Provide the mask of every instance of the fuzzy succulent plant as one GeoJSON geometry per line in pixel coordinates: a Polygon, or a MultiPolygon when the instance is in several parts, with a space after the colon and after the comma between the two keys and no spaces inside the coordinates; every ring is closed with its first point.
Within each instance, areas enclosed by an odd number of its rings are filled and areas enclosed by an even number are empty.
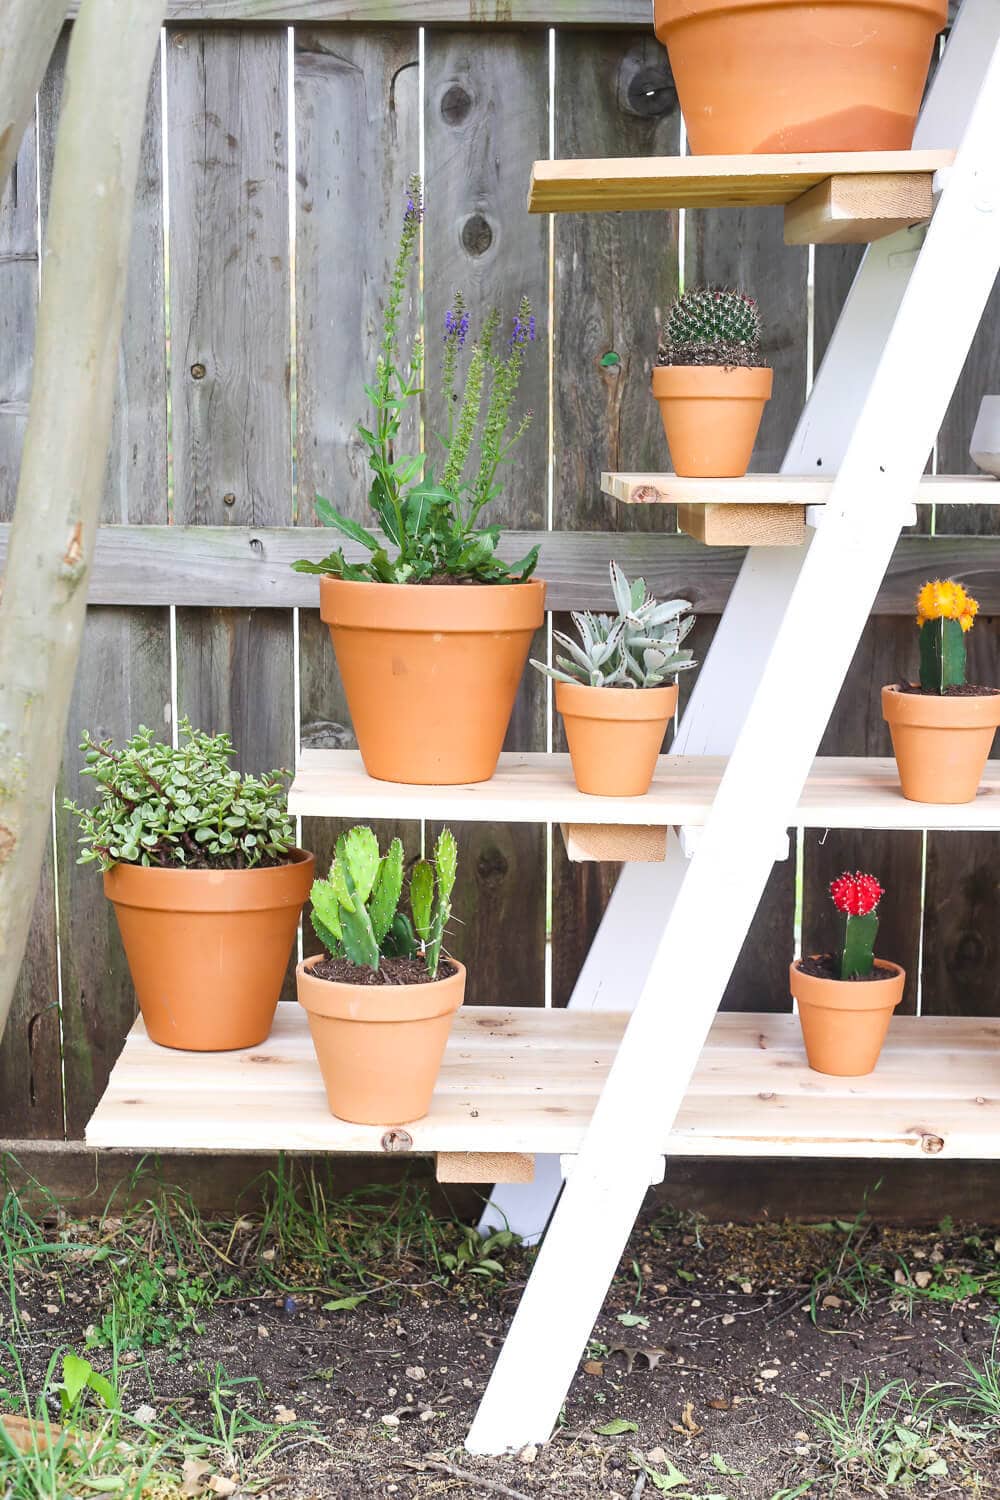
{"type": "Polygon", "coordinates": [[[437,838],[433,860],[419,860],[410,877],[410,904],[412,919],[399,909],[404,885],[403,845],[397,837],[382,856],[376,835],[369,827],[357,826],[339,836],[328,877],[314,882],[311,893],[313,929],[329,954],[378,971],[382,957],[422,955],[430,976],[437,974],[445,930],[451,914],[451,898],[457,871],[457,845],[449,829],[443,829],[437,838]]]}
{"type": "Polygon", "coordinates": [[[951,580],[936,580],[923,585],[917,597],[917,622],[920,632],[920,686],[924,691],[943,694],[948,687],[965,685],[966,679],[966,635],[973,625],[979,606],[961,585],[951,580]]]}
{"type": "Polygon", "coordinates": [[[630,583],[614,559],[610,565],[611,583],[618,612],[616,616],[577,611],[571,615],[579,636],[579,644],[560,630],[552,634],[567,655],[557,655],[555,668],[532,658],[533,667],[557,680],[597,687],[646,688],[660,687],[678,672],[695,666],[691,651],[678,649],[695,622],[688,601],[679,599],[658,603],[647,590],[643,578],[630,583]]]}
{"type": "Polygon", "coordinates": [[[717,365],[758,367],[766,364],[760,350],[761,322],[757,301],[746,294],[732,289],[705,287],[687,291],[675,300],[668,313],[657,361],[659,365],[717,365]]]}
{"type": "Polygon", "coordinates": [[[830,892],[835,906],[845,917],[844,939],[841,953],[840,976],[843,981],[871,974],[874,966],[873,950],[878,927],[877,907],[885,891],[874,876],[858,871],[853,874],[845,871],[831,883],[830,892]]]}

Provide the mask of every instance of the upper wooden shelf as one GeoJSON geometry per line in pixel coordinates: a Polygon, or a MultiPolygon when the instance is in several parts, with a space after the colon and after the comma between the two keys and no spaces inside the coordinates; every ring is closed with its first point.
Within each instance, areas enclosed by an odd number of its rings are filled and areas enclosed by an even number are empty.
{"type": "MultiPolygon", "coordinates": [[[[621,1012],[467,1007],[457,1015],[428,1116],[401,1129],[348,1124],[330,1116],[304,1013],[295,1003],[279,1005],[272,1036],[260,1047],[236,1053],[183,1054],[151,1044],[140,1020],[135,1023],[85,1135],[88,1146],[143,1151],[305,1151],[379,1153],[404,1147],[415,1153],[576,1153],[628,1021],[621,1012]]],[[[1000,1020],[895,1016],[876,1071],[868,1077],[837,1079],[808,1070],[797,1020],[790,1014],[721,1014],[716,1020],[674,1127],[649,1148],[680,1156],[705,1155],[996,1159],[1000,1154],[995,1118],[1000,1101],[1000,1020]]],[[[782,1003],[784,996],[772,994],[765,1003],[782,1003]]],[[[478,1180],[493,1180],[485,1165],[478,1180]]]]}
{"type": "MultiPolygon", "coordinates": [[[[602,472],[601,491],[626,505],[675,504],[680,505],[781,505],[801,507],[826,504],[836,476],[795,476],[779,474],[748,474],[738,478],[688,478],[669,473],[634,473],[602,472]]],[[[990,475],[924,476],[914,499],[923,504],[1000,505],[1000,480],[990,475]]]]}
{"type": "MultiPolygon", "coordinates": [[[[462,822],[556,822],[568,825],[634,827],[697,826],[706,822],[725,766],[725,757],[662,756],[649,793],[641,798],[592,797],[575,789],[567,753],[511,752],[502,754],[496,775],[489,782],[451,787],[409,786],[375,780],[366,775],[357,750],[304,750],[289,796],[289,810],[294,814],[351,819],[422,819],[462,822]]],[[[902,796],[893,759],[831,757],[817,759],[793,821],[807,827],[967,830],[1000,828],[1000,761],[990,761],[977,799],[971,804],[944,806],[909,803],[902,796]]]]}
{"type": "Polygon", "coordinates": [[[933,177],[955,159],[951,150],[903,152],[822,153],[809,155],[696,156],[535,161],[527,200],[529,211],[540,213],[785,205],[785,243],[865,243],[929,218],[933,208],[933,177]]]}

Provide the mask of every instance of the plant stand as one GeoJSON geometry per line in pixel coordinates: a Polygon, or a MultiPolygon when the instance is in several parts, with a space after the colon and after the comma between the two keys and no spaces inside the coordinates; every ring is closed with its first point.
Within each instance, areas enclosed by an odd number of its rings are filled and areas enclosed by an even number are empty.
{"type": "MultiPolygon", "coordinates": [[[[810,531],[802,544],[750,548],[676,738],[646,799],[582,798],[562,756],[505,756],[495,781],[471,788],[410,788],[367,781],[354,752],[305,753],[291,793],[292,811],[314,814],[558,822],[602,837],[590,849],[606,859],[614,831],[661,830],[662,860],[626,864],[567,1010],[472,1009],[457,1020],[430,1115],[406,1128],[353,1127],[331,1119],[301,1017],[282,1008],[272,1039],[256,1052],[178,1060],[151,1048],[137,1022],[86,1134],[89,1144],[137,1149],[415,1151],[436,1154],[445,1176],[486,1157],[519,1179],[498,1190],[485,1219],[537,1237],[564,1189],[467,1442],[472,1452],[493,1453],[548,1439],[649,1184],[662,1179],[666,1155],[996,1156],[1000,1148],[990,1123],[1000,1022],[898,1018],[873,1077],[843,1081],[808,1073],[790,1016],[715,1014],[775,858],[784,856],[788,826],[1000,828],[1000,783],[995,765],[970,807],[936,808],[904,802],[888,761],[813,759],[923,474],[923,469],[1000,265],[1000,181],[994,155],[1000,127],[1000,13],[994,0],[966,0],[919,124],[915,151],[886,158],[761,158],[536,165],[531,207],[543,211],[788,201],[818,240],[845,231],[838,214],[851,177],[864,176],[863,206],[853,199],[857,234],[885,233],[867,252],[778,478],[711,482],[686,504],[799,506],[810,531]],[[897,176],[926,195],[904,217],[931,218],[928,228],[901,228],[897,176]],[[534,1182],[523,1182],[527,1155],[536,1157],[534,1182]]],[[[606,481],[670,497],[673,476],[611,476],[606,481]]],[[[935,481],[994,501],[991,481],[935,481]]]]}

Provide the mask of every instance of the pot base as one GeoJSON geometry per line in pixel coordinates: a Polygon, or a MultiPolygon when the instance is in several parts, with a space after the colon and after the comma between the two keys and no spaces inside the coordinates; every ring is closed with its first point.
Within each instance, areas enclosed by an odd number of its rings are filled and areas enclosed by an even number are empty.
{"type": "Polygon", "coordinates": [[[901,1002],[906,976],[902,967],[876,958],[875,965],[892,976],[880,982],[864,983],[823,978],[805,973],[796,962],[790,966],[790,988],[799,1008],[799,1018],[809,1066],[814,1071],[835,1077],[863,1077],[874,1071],[894,1011],[901,1002]]]}

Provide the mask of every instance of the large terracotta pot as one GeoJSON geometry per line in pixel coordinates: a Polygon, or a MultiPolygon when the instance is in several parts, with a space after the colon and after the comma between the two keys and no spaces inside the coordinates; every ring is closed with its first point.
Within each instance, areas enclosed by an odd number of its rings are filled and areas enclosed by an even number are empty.
{"type": "Polygon", "coordinates": [[[974,801],[1000,719],[1000,693],[978,696],[940,696],[901,692],[895,685],[882,688],[882,716],[888,722],[904,797],[919,803],[956,804],[974,801]]]}
{"type": "Polygon", "coordinates": [[[306,1011],[331,1113],[353,1123],[392,1125],[409,1123],[427,1114],[455,1014],[464,1001],[466,969],[454,959],[456,973],[444,979],[417,985],[354,985],[315,978],[310,971],[322,960],[322,955],[303,961],[296,969],[298,1000],[306,1011]]]}
{"type": "Polygon", "coordinates": [[[533,636],[544,620],[544,581],[505,585],[400,585],[353,582],[324,577],[320,579],[322,619],[328,624],[362,758],[370,777],[406,784],[452,785],[487,781],[494,773],[533,636]]]}
{"type": "Polygon", "coordinates": [[[906,971],[892,963],[876,958],[874,966],[894,976],[881,981],[844,981],[820,978],[803,972],[795,962],[790,967],[790,988],[798,1006],[799,1018],[810,1069],[833,1076],[863,1076],[872,1072],[877,1062],[894,1010],[901,1003],[906,971]]]}
{"type": "Polygon", "coordinates": [[[187,1051],[223,1051],[254,1047],[265,1040],[271,1028],[302,909],[314,877],[314,856],[294,849],[288,863],[275,867],[232,871],[146,868],[121,862],[104,874],[104,890],[114,907],[142,1016],[150,1039],[160,1045],[187,1051]]]}
{"type": "Polygon", "coordinates": [[[657,37],[667,46],[692,153],[709,154],[909,150],[936,34],[947,24],[947,0],[655,0],[654,20],[657,37]]]}
{"type": "Polygon", "coordinates": [[[652,383],[653,394],[658,403],[675,473],[684,477],[741,477],[747,470],[765,406],[772,392],[773,372],[770,368],[671,365],[654,367],[652,383]]]}
{"type": "Polygon", "coordinates": [[[667,726],[676,709],[678,690],[676,684],[657,688],[594,687],[557,681],[555,685],[555,705],[562,715],[576,784],[580,790],[591,795],[622,797],[642,796],[648,791],[656,767],[667,726]]]}

